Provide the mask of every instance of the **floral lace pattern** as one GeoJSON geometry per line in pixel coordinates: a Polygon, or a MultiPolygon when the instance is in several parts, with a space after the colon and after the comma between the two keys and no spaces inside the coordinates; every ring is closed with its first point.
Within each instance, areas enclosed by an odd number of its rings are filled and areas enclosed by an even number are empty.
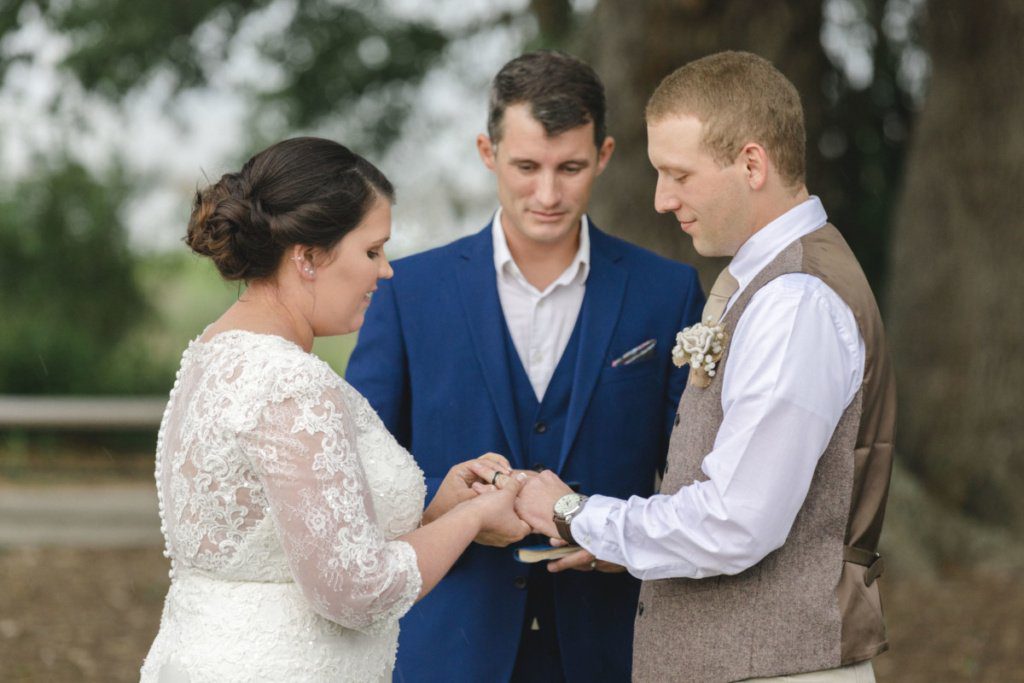
{"type": "Polygon", "coordinates": [[[193,342],[186,351],[161,426],[157,444],[156,475],[161,520],[172,577],[159,633],[142,668],[142,680],[222,680],[357,681],[388,680],[394,660],[399,618],[411,607],[422,586],[413,547],[395,538],[419,526],[425,495],[423,475],[409,454],[390,435],[366,400],[320,360],[280,337],[235,331],[217,335],[207,342],[193,342]]]}

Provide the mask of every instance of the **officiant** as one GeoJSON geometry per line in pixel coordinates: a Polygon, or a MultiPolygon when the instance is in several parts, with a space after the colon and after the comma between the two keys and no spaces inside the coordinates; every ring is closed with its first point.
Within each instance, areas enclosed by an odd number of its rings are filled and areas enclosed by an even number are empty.
{"type": "Polygon", "coordinates": [[[766,60],[748,53],[725,52],[691,62],[664,79],[650,99],[646,111],[649,157],[658,174],[654,200],[657,211],[674,215],[701,255],[733,257],[711,290],[700,324],[680,332],[674,356],[690,373],[671,440],[665,477],[659,495],[637,498],[598,494],[582,501],[552,472],[528,480],[517,501],[517,511],[534,529],[581,545],[600,559],[619,564],[644,581],[636,614],[633,675],[637,681],[738,681],[787,676],[786,681],[874,681],[871,658],[888,648],[878,592],[882,563],[877,551],[891,471],[895,405],[894,382],[878,307],[860,266],[817,197],[809,195],[805,182],[803,111],[795,87],[766,60]]]}
{"type": "MultiPolygon", "coordinates": [[[[605,234],[586,212],[593,185],[612,157],[615,141],[606,133],[605,92],[595,72],[580,60],[560,52],[541,51],[523,55],[507,63],[493,79],[486,131],[476,141],[481,160],[495,176],[498,208],[487,227],[454,243],[394,262],[394,279],[380,281],[347,370],[347,379],[366,396],[399,441],[412,450],[426,475],[429,500],[448,467],[468,455],[492,451],[507,455],[515,468],[553,471],[583,492],[602,492],[621,497],[651,495],[686,377],[671,366],[670,352],[676,330],[697,321],[704,299],[694,270],[605,234]]],[[[402,620],[395,680],[418,681],[630,681],[634,614],[640,583],[615,564],[597,561],[585,550],[559,561],[562,572],[518,563],[506,538],[485,537],[469,548],[444,581],[402,620]]]]}

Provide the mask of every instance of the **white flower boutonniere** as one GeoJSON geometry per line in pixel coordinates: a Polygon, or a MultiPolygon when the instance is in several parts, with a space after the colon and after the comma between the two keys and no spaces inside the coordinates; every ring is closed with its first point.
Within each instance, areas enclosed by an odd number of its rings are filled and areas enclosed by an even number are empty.
{"type": "Polygon", "coordinates": [[[727,340],[727,336],[720,323],[712,324],[710,319],[683,329],[676,337],[676,344],[672,350],[672,359],[677,368],[689,364],[691,368],[690,382],[702,388],[706,388],[716,374],[717,363],[721,360],[727,340]]]}

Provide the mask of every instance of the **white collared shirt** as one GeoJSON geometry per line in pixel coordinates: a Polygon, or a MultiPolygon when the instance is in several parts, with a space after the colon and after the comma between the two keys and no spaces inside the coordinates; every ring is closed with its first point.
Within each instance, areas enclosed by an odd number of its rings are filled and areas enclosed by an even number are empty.
{"type": "Polygon", "coordinates": [[[505,320],[515,348],[533,388],[538,401],[542,400],[557,365],[568,343],[580,311],[585,292],[585,283],[589,273],[590,247],[588,217],[582,215],[578,250],[572,262],[560,276],[542,292],[527,281],[511,255],[501,221],[500,207],[492,220],[493,251],[498,293],[505,320]]]}
{"type": "MultiPolygon", "coordinates": [[[[724,417],[712,448],[700,465],[708,480],[687,485],[674,494],[621,500],[595,494],[572,522],[573,537],[598,558],[623,565],[636,577],[647,580],[676,577],[700,578],[722,574],[736,574],[756,564],[785,541],[808,492],[815,468],[841,417],[863,381],[865,348],[851,309],[819,279],[801,272],[780,276],[761,288],[752,298],[734,330],[721,396],[724,417]]],[[[741,286],[729,301],[730,307],[755,276],[791,242],[824,226],[828,219],[818,198],[813,196],[755,233],[739,250],[728,267],[741,286]]]]}

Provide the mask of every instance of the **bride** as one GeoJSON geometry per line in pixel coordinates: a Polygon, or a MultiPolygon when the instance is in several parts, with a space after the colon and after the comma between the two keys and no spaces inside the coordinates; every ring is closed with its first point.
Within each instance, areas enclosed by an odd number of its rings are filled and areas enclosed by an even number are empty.
{"type": "Polygon", "coordinates": [[[187,347],[160,427],[156,458],[157,491],[172,579],[158,633],[141,669],[141,681],[201,683],[207,681],[389,681],[395,656],[399,618],[439,581],[478,533],[490,533],[518,539],[530,531],[512,510],[519,483],[503,457],[491,453],[454,467],[424,512],[424,476],[411,457],[389,434],[366,400],[310,351],[314,337],[357,331],[378,279],[393,275],[382,248],[390,236],[391,184],[373,165],[334,141],[300,137],[275,144],[197,195],[185,240],[192,250],[213,260],[224,278],[249,283],[239,300],[187,347]]]}

